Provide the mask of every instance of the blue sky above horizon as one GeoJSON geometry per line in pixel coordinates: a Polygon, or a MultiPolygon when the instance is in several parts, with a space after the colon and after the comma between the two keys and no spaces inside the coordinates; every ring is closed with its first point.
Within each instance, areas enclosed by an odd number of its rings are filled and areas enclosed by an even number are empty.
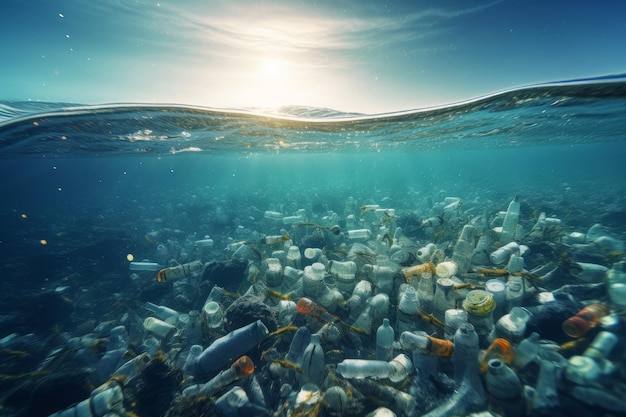
{"type": "Polygon", "coordinates": [[[184,1],[102,0],[91,2],[75,0],[5,0],[0,26],[4,41],[0,47],[0,100],[38,100],[93,104],[117,102],[177,103],[217,107],[253,107],[268,108],[284,105],[305,105],[353,112],[380,113],[440,105],[529,84],[622,73],[626,73],[626,3],[620,0],[596,2],[571,0],[481,1],[424,0],[388,1],[358,0],[312,1],[190,0],[184,1]]]}

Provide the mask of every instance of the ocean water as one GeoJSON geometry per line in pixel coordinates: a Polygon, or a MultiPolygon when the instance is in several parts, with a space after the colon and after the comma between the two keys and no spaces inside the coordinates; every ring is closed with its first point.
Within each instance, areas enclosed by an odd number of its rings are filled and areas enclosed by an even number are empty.
{"type": "MultiPolygon", "coordinates": [[[[416,248],[434,241],[449,252],[463,224],[480,215],[490,223],[518,195],[521,202],[520,224],[530,231],[540,212],[561,220],[560,233],[585,232],[595,224],[602,224],[613,239],[626,242],[626,79],[617,78],[526,87],[437,108],[371,116],[302,107],[284,107],[270,114],[244,110],[210,109],[177,105],[130,104],[89,106],[68,103],[0,102],[0,168],[2,201],[0,205],[1,299],[0,337],[34,334],[40,347],[3,345],[3,372],[2,391],[9,393],[4,415],[41,415],[25,401],[42,377],[35,374],[48,354],[70,338],[91,333],[99,322],[123,320],[124,314],[147,315],[140,303],[149,301],[183,310],[198,307],[174,302],[171,288],[156,287],[156,273],[131,276],[129,256],[170,266],[197,259],[206,262],[228,259],[227,246],[236,241],[278,234],[290,235],[294,244],[303,245],[307,234],[294,226],[268,221],[263,213],[273,210],[287,216],[305,212],[306,222],[321,225],[338,221],[345,232],[347,215],[366,216],[358,207],[373,204],[396,210],[392,225],[403,228],[408,244],[416,248]],[[463,203],[441,234],[418,227],[446,197],[459,198],[463,203]],[[37,296],[52,293],[63,295],[63,307],[45,305],[37,296]],[[188,243],[209,236],[215,244],[203,251],[188,243]],[[24,358],[9,352],[26,351],[24,358]],[[159,244],[166,248],[166,254],[158,253],[159,244]]],[[[575,261],[587,261],[584,254],[572,254],[558,244],[549,251],[538,249],[526,264],[533,267],[549,261],[560,263],[566,255],[575,261]]],[[[330,251],[349,248],[351,242],[341,237],[326,241],[330,251]]],[[[609,267],[624,255],[619,250],[593,261],[609,267]]],[[[584,405],[598,414],[609,413],[598,405],[584,405]]],[[[256,247],[266,258],[276,248],[256,247]]],[[[251,283],[243,280],[235,290],[243,293],[251,283]]],[[[267,407],[275,412],[279,403],[267,400],[267,407]]],[[[375,240],[378,230],[370,224],[375,240]]],[[[257,363],[258,373],[266,365],[257,363]]],[[[57,372],[68,372],[58,364],[57,372]]]]}

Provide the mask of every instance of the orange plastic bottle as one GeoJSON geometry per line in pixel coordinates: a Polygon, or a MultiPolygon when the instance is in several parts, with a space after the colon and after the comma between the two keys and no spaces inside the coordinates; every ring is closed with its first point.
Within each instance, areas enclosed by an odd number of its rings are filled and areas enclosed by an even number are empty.
{"type": "Polygon", "coordinates": [[[574,316],[563,322],[562,328],[565,333],[571,337],[577,338],[582,336],[599,323],[602,318],[610,313],[609,308],[601,304],[589,304],[581,310],[574,316]]]}

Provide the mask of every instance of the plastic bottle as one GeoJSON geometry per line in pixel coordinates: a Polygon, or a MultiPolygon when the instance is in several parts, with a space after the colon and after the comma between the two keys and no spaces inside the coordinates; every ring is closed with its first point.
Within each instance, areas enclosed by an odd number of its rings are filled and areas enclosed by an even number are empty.
{"type": "Polygon", "coordinates": [[[103,379],[110,377],[113,372],[118,368],[122,361],[123,356],[126,352],[128,345],[128,333],[124,326],[118,326],[111,329],[106,351],[105,353],[96,366],[96,373],[103,379]]]}
{"type": "Polygon", "coordinates": [[[160,265],[158,263],[148,262],[130,262],[129,267],[130,270],[135,271],[157,271],[160,269],[160,265]]]}
{"type": "Polygon", "coordinates": [[[175,326],[159,319],[152,317],[147,317],[143,323],[144,329],[154,335],[161,339],[166,339],[170,337],[176,330],[175,326]]]}
{"type": "Polygon", "coordinates": [[[498,359],[493,359],[488,362],[488,371],[486,375],[486,384],[487,390],[490,395],[490,402],[493,409],[503,411],[506,417],[521,417],[526,415],[526,406],[521,383],[516,373],[503,362],[498,359]]]}
{"type": "Polygon", "coordinates": [[[585,334],[592,328],[599,324],[602,318],[610,313],[609,308],[601,304],[595,303],[586,306],[575,315],[563,322],[562,329],[568,336],[576,338],[581,337],[585,334]]]}
{"type": "Polygon", "coordinates": [[[414,279],[417,277],[419,278],[423,273],[431,273],[431,274],[435,272],[435,267],[433,264],[426,262],[428,263],[424,263],[404,268],[401,271],[405,279],[405,283],[412,285],[414,279]]]}
{"type": "Polygon", "coordinates": [[[541,416],[558,414],[560,404],[557,389],[557,380],[556,376],[558,368],[553,362],[545,360],[540,361],[540,369],[532,402],[532,415],[541,416]]]}
{"type": "Polygon", "coordinates": [[[494,251],[489,255],[489,259],[492,264],[498,266],[496,265],[501,265],[508,261],[511,255],[520,253],[520,249],[519,245],[515,242],[510,242],[503,246],[502,246],[494,251]]]}
{"type": "Polygon", "coordinates": [[[611,268],[606,273],[607,292],[610,299],[614,304],[621,308],[626,308],[626,261],[619,261],[621,262],[614,263],[611,268]]]}
{"type": "Polygon", "coordinates": [[[208,248],[213,246],[215,244],[214,243],[213,239],[207,238],[203,239],[194,241],[194,246],[201,248],[208,248]]]}
{"type": "Polygon", "coordinates": [[[233,363],[228,369],[224,370],[207,382],[203,384],[192,385],[184,389],[183,394],[189,396],[193,395],[210,397],[222,388],[238,380],[250,375],[254,372],[254,362],[247,356],[242,356],[233,363]]]}
{"type": "Polygon", "coordinates": [[[496,323],[493,333],[494,336],[506,339],[513,343],[519,343],[525,335],[527,322],[530,318],[530,313],[522,307],[513,307],[509,313],[501,317],[496,323]]]}
{"type": "Polygon", "coordinates": [[[351,261],[330,261],[329,266],[329,272],[333,274],[349,274],[354,275],[357,271],[357,267],[355,262],[351,261]]]}
{"type": "Polygon", "coordinates": [[[417,288],[420,305],[423,310],[428,312],[433,310],[434,292],[434,288],[433,277],[431,273],[423,273],[420,278],[417,288]]]}
{"type": "Polygon", "coordinates": [[[525,339],[516,347],[515,352],[515,356],[513,360],[512,365],[518,370],[522,369],[531,362],[537,359],[537,355],[540,349],[539,344],[540,335],[534,331],[530,336],[525,339]]]}
{"type": "Polygon", "coordinates": [[[265,281],[266,285],[270,288],[276,288],[281,286],[284,278],[283,273],[283,269],[280,260],[277,258],[272,257],[266,259],[267,269],[265,272],[265,281]]]}
{"type": "Polygon", "coordinates": [[[419,261],[423,263],[429,263],[431,260],[431,258],[437,248],[435,244],[434,243],[430,243],[425,246],[421,248],[416,251],[416,256],[419,261]]]}
{"type": "Polygon", "coordinates": [[[602,331],[597,335],[589,346],[581,356],[577,355],[570,357],[565,370],[566,378],[570,381],[578,384],[585,385],[603,387],[601,379],[612,373],[616,370],[615,366],[607,357],[614,348],[619,339],[612,333],[606,331],[602,331]]]}
{"type": "Polygon", "coordinates": [[[302,258],[299,247],[294,245],[289,247],[286,258],[285,265],[290,266],[296,269],[301,269],[302,258]]]}
{"type": "Polygon", "coordinates": [[[412,286],[407,284],[402,284],[400,287],[399,302],[398,300],[396,319],[397,319],[396,328],[400,334],[405,331],[417,330],[417,323],[416,319],[420,316],[420,304],[418,298],[416,289],[412,286]]]}
{"type": "Polygon", "coordinates": [[[594,283],[601,282],[605,279],[605,275],[609,268],[605,266],[597,264],[591,263],[579,262],[575,262],[570,266],[568,267],[568,271],[571,275],[580,280],[584,282],[590,283],[594,283]]]}
{"type": "Polygon", "coordinates": [[[388,318],[384,318],[382,324],[378,328],[376,334],[376,360],[390,361],[393,357],[393,344],[395,336],[394,329],[390,326],[388,318]]]}
{"type": "Polygon", "coordinates": [[[306,348],[303,354],[301,366],[307,381],[314,383],[319,386],[321,386],[324,380],[326,374],[324,352],[320,342],[318,334],[312,334],[309,345],[306,348]]]}
{"type": "Polygon", "coordinates": [[[367,299],[365,307],[357,319],[352,325],[353,328],[357,328],[360,331],[368,335],[372,333],[372,328],[374,323],[388,315],[389,298],[385,293],[381,293],[367,299]]]}
{"type": "Polygon", "coordinates": [[[163,282],[177,280],[193,274],[198,274],[202,271],[204,266],[201,261],[195,261],[173,267],[171,267],[162,269],[158,272],[157,279],[158,282],[163,282]]]}
{"type": "Polygon", "coordinates": [[[493,295],[495,303],[495,307],[493,312],[494,320],[498,321],[497,320],[505,314],[507,310],[506,297],[506,284],[504,281],[497,279],[488,279],[485,284],[485,290],[489,292],[493,295]]]}
{"type": "Polygon", "coordinates": [[[318,260],[322,255],[322,250],[318,248],[306,248],[304,252],[304,255],[306,259],[310,262],[317,262],[318,260]]]}
{"type": "Polygon", "coordinates": [[[151,359],[148,353],[145,352],[127,361],[114,371],[112,375],[118,376],[123,378],[125,384],[132,380],[142,373],[147,366],[151,359]]]}
{"type": "Polygon", "coordinates": [[[418,350],[422,353],[442,357],[453,357],[454,344],[447,340],[437,338],[430,336],[424,332],[420,331],[418,332],[404,332],[401,334],[400,341],[402,348],[409,350],[418,350]]]}
{"type": "Polygon", "coordinates": [[[457,334],[462,333],[461,337],[457,338],[455,334],[454,362],[455,368],[455,382],[457,377],[461,380],[457,384],[457,390],[435,409],[421,417],[449,417],[459,415],[466,415],[475,411],[483,410],[487,401],[482,383],[479,373],[477,337],[474,332],[471,324],[467,323],[460,328],[457,334]],[[456,376],[459,371],[463,372],[461,377],[456,376]],[[467,335],[472,341],[465,340],[467,335]],[[462,344],[469,341],[469,345],[462,344]]]}
{"type": "Polygon", "coordinates": [[[396,278],[398,271],[397,267],[394,267],[386,265],[374,265],[366,264],[362,266],[362,271],[374,285],[378,287],[379,291],[388,294],[392,292],[395,278],[396,278]]]}
{"type": "Polygon", "coordinates": [[[490,345],[486,350],[481,360],[480,369],[483,373],[487,372],[489,363],[493,359],[497,359],[506,364],[511,364],[514,358],[515,354],[512,345],[506,339],[500,338],[496,338],[490,345]]]}
{"type": "Polygon", "coordinates": [[[519,197],[515,196],[513,200],[509,204],[502,226],[502,230],[500,234],[500,241],[503,243],[507,243],[512,241],[515,237],[517,229],[520,212],[520,206],[519,197]]]}
{"type": "Polygon", "coordinates": [[[455,282],[448,278],[439,278],[436,283],[436,287],[434,295],[432,312],[436,318],[443,322],[445,319],[445,311],[447,310],[456,308],[456,297],[453,288],[455,282]]]}
{"type": "Polygon", "coordinates": [[[316,319],[325,323],[334,322],[338,320],[338,317],[328,311],[328,310],[309,299],[305,297],[301,297],[296,304],[296,310],[300,313],[316,319]]]}
{"type": "Polygon", "coordinates": [[[269,334],[267,327],[259,319],[257,321],[235,330],[224,336],[217,339],[198,356],[195,362],[196,373],[210,372],[219,369],[243,355],[255,346],[269,334]]]}
{"type": "Polygon", "coordinates": [[[202,315],[206,324],[207,328],[212,329],[216,329],[221,327],[223,322],[223,317],[222,306],[218,302],[214,301],[209,301],[204,304],[202,311],[202,315]]]}
{"type": "Polygon", "coordinates": [[[399,382],[406,378],[413,370],[413,363],[406,355],[400,354],[390,361],[355,359],[346,359],[337,365],[337,370],[344,378],[355,379],[362,379],[366,378],[377,379],[388,379],[393,382],[399,382]]]}
{"type": "Polygon", "coordinates": [[[354,230],[349,230],[346,232],[347,236],[347,238],[352,240],[359,239],[369,239],[373,236],[372,235],[371,231],[367,229],[358,229],[354,230]]]}
{"type": "Polygon", "coordinates": [[[523,276],[519,276],[509,275],[506,285],[506,306],[509,311],[514,307],[520,307],[523,305],[523,301],[526,295],[526,287],[523,276]]]}
{"type": "Polygon", "coordinates": [[[459,328],[455,334],[454,339],[454,349],[453,353],[454,371],[454,377],[457,387],[460,386],[465,374],[467,363],[473,361],[478,362],[479,342],[478,336],[475,331],[474,326],[470,323],[464,323],[459,328]]]}
{"type": "Polygon", "coordinates": [[[309,329],[305,326],[298,329],[294,335],[291,342],[290,347],[286,355],[285,359],[300,366],[304,352],[311,340],[311,333],[309,329]]]}
{"type": "Polygon", "coordinates": [[[466,311],[461,309],[449,309],[445,311],[444,326],[444,339],[452,341],[457,330],[463,323],[467,323],[467,318],[468,316],[466,311]]]}
{"type": "Polygon", "coordinates": [[[100,388],[91,393],[90,397],[71,407],[50,415],[49,417],[102,417],[106,416],[110,413],[117,415],[123,415],[125,412],[123,401],[124,401],[123,393],[120,385],[111,385],[104,389],[100,388]]]}
{"type": "Polygon", "coordinates": [[[493,318],[493,311],[495,307],[495,303],[492,294],[483,290],[473,290],[467,293],[465,300],[463,302],[463,308],[468,314],[468,322],[472,324],[480,340],[481,346],[486,347],[488,344],[489,335],[493,329],[494,325],[493,318]]]}
{"type": "Polygon", "coordinates": [[[453,261],[445,261],[438,264],[435,269],[435,273],[438,278],[450,278],[456,275],[458,271],[458,265],[453,261]]]}
{"type": "Polygon", "coordinates": [[[467,273],[471,264],[474,250],[474,241],[477,231],[476,227],[470,224],[463,225],[463,228],[453,250],[452,260],[457,266],[457,273],[461,275],[467,273]]]}
{"type": "Polygon", "coordinates": [[[344,389],[338,386],[332,386],[326,390],[323,395],[324,403],[327,409],[329,409],[331,415],[341,416],[345,413],[348,403],[348,397],[344,389]]]}
{"type": "Polygon", "coordinates": [[[355,388],[366,396],[377,399],[400,415],[413,417],[416,405],[416,400],[414,396],[410,394],[385,384],[382,384],[372,379],[367,378],[363,379],[353,379],[350,382],[355,388]]]}
{"type": "Polygon", "coordinates": [[[509,258],[506,268],[508,270],[510,274],[519,273],[523,270],[524,266],[524,257],[519,254],[513,253],[509,258]]]}
{"type": "Polygon", "coordinates": [[[144,308],[152,312],[153,315],[157,318],[171,324],[175,324],[177,321],[179,313],[175,310],[168,307],[154,304],[154,303],[149,302],[144,303],[144,308]]]}
{"type": "Polygon", "coordinates": [[[325,267],[322,263],[317,262],[312,265],[305,267],[303,276],[302,287],[304,296],[317,300],[327,289],[324,281],[325,267]]]}

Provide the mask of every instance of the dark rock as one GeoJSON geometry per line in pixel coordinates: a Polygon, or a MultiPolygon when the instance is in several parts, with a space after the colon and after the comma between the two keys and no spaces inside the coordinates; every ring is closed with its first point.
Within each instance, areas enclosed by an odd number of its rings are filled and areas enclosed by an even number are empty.
{"type": "Polygon", "coordinates": [[[203,280],[208,280],[219,286],[231,291],[235,291],[244,278],[248,263],[238,259],[232,259],[225,261],[213,261],[208,264],[203,274],[203,280]]]}

